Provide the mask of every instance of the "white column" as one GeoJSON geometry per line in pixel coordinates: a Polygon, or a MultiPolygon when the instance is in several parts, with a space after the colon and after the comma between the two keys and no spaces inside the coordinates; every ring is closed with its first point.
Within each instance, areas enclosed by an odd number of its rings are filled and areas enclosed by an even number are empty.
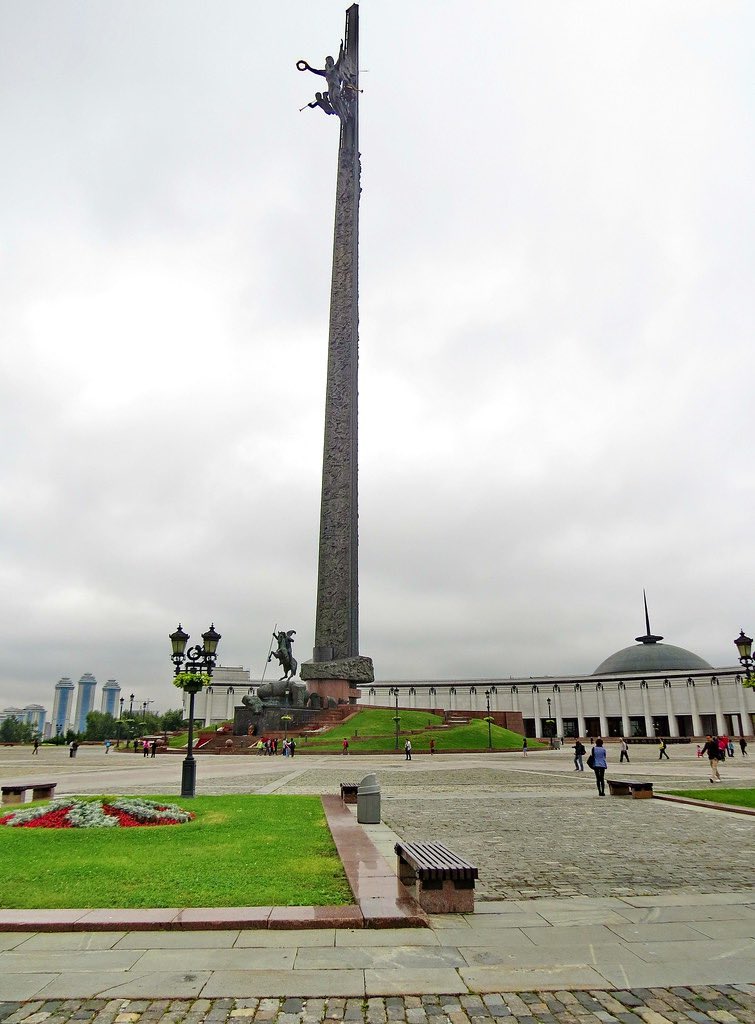
{"type": "Polygon", "coordinates": [[[626,691],[626,687],[623,682],[619,682],[618,686],[622,725],[622,733],[625,738],[629,739],[631,736],[631,725],[628,712],[626,691]]]}
{"type": "Polygon", "coordinates": [[[203,691],[205,699],[205,715],[204,713],[205,721],[205,728],[209,727],[211,723],[212,707],[212,702],[214,694],[211,687],[204,687],[203,691]]]}
{"type": "Polygon", "coordinates": [[[227,699],[226,718],[232,720],[234,719],[235,705],[235,695],[233,687],[229,687],[227,693],[227,699]]]}
{"type": "Polygon", "coordinates": [[[575,684],[575,697],[578,722],[578,731],[579,737],[586,737],[587,732],[584,714],[582,692],[580,684],[575,684]]]}
{"type": "Polygon", "coordinates": [[[539,692],[537,686],[533,686],[532,691],[533,709],[535,729],[535,735],[538,739],[542,737],[542,733],[540,713],[539,702],[539,692]]]}
{"type": "Polygon", "coordinates": [[[511,688],[511,699],[512,711],[519,713],[520,709],[519,693],[517,685],[513,685],[511,688]]]}
{"type": "Polygon", "coordinates": [[[738,691],[738,700],[740,711],[741,734],[745,736],[753,736],[753,728],[751,716],[748,711],[745,690],[743,686],[741,677],[737,676],[735,680],[735,685],[738,691]]]}
{"type": "Polygon", "coordinates": [[[555,714],[556,724],[556,732],[558,737],[564,737],[564,727],[561,700],[561,694],[559,685],[554,685],[553,689],[554,695],[555,714]]]}
{"type": "Polygon", "coordinates": [[[605,696],[602,682],[601,683],[596,684],[596,693],[599,716],[601,735],[603,737],[608,737],[608,725],[605,710],[605,696]]]}
{"type": "Polygon", "coordinates": [[[664,690],[667,714],[669,723],[669,737],[679,737],[678,723],[674,711],[672,695],[671,684],[669,680],[665,678],[664,683],[664,690]]]}
{"type": "Polygon", "coordinates": [[[717,731],[719,736],[723,735],[727,733],[725,722],[721,705],[719,682],[714,676],[711,680],[711,685],[713,693],[713,697],[717,731]]]}
{"type": "Polygon", "coordinates": [[[645,718],[646,736],[655,738],[656,734],[650,709],[648,685],[644,679],[640,685],[642,698],[644,718],[645,718]]]}
{"type": "Polygon", "coordinates": [[[704,735],[702,724],[697,704],[695,684],[691,677],[687,679],[688,694],[693,726],[693,732],[695,736],[700,737],[704,735]]]}

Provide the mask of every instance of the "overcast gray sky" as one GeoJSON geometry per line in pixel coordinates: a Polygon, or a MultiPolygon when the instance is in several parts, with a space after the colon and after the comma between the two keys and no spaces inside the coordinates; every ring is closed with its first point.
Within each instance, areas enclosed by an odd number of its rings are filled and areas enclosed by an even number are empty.
{"type": "MultiPolygon", "coordinates": [[[[361,6],[361,120],[360,579],[362,653],[373,657],[378,678],[486,677],[587,672],[643,631],[642,588],[647,587],[653,631],[720,666],[734,664],[738,628],[754,629],[752,435],[753,335],[753,4],[720,0],[552,0],[366,0],[361,6]]],[[[196,638],[213,620],[222,635],[219,660],[261,673],[272,627],[295,628],[298,660],[312,655],[337,121],[299,108],[318,84],[294,65],[337,52],[346,4],[332,0],[128,0],[2,0],[0,35],[1,236],[0,241],[0,559],[3,636],[0,705],[50,702],[57,679],[92,672],[164,707],[175,706],[167,635],[179,620],[196,638]]]]}

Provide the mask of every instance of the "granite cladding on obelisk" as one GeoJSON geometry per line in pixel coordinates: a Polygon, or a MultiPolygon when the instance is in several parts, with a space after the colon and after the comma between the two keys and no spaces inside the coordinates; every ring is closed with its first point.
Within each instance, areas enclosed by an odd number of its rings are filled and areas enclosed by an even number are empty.
{"type": "Polygon", "coordinates": [[[360,188],[360,159],[358,139],[358,7],[355,3],[346,13],[345,55],[353,76],[354,86],[350,115],[341,121],[336,192],[328,354],[314,658],[302,666],[302,678],[322,677],[325,665],[316,670],[316,663],[350,660],[341,675],[333,664],[333,677],[366,679],[372,676],[371,662],[360,670],[353,660],[370,661],[359,657],[358,553],[358,240],[360,188]]]}

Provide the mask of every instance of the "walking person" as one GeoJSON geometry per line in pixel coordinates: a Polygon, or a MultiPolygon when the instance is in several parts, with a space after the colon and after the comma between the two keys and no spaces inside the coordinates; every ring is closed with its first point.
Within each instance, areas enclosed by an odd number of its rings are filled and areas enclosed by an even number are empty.
{"type": "Polygon", "coordinates": [[[719,772],[719,764],[720,754],[718,738],[707,735],[705,744],[702,749],[702,755],[708,757],[711,772],[710,781],[712,783],[721,782],[721,778],[719,772]]]}
{"type": "Polygon", "coordinates": [[[296,745],[293,736],[289,741],[289,755],[292,759],[295,754],[296,745]]]}
{"type": "Polygon", "coordinates": [[[626,739],[622,736],[620,747],[620,763],[625,761],[629,763],[628,745],[626,739]]]}
{"type": "Polygon", "coordinates": [[[740,736],[739,743],[740,747],[742,756],[747,756],[747,746],[748,746],[747,742],[743,736],[740,736]]]}
{"type": "Polygon", "coordinates": [[[584,771],[583,757],[586,752],[586,749],[582,743],[578,738],[573,748],[575,753],[574,759],[575,771],[584,771]]]}
{"type": "Polygon", "coordinates": [[[344,755],[348,755],[349,748],[349,744],[347,739],[345,737],[342,742],[342,754],[344,755]]]}
{"type": "Polygon", "coordinates": [[[150,756],[151,758],[155,758],[158,744],[157,738],[153,738],[150,748],[151,751],[150,756]]]}
{"type": "Polygon", "coordinates": [[[39,741],[37,737],[35,737],[33,741],[33,754],[38,754],[39,746],[39,741]]]}
{"type": "Polygon", "coordinates": [[[603,740],[599,738],[596,740],[591,752],[590,759],[593,761],[591,766],[595,773],[598,793],[601,797],[605,795],[605,774],[607,766],[607,757],[606,750],[603,744],[603,740]]]}
{"type": "Polygon", "coordinates": [[[431,738],[429,744],[429,749],[430,755],[434,755],[435,751],[435,742],[434,738],[431,738]]]}
{"type": "Polygon", "coordinates": [[[150,750],[150,746],[149,741],[145,739],[142,744],[143,758],[149,757],[150,750]]]}
{"type": "Polygon", "coordinates": [[[659,740],[659,761],[664,757],[668,760],[670,759],[667,753],[667,746],[665,740],[661,737],[659,740]]]}
{"type": "Polygon", "coordinates": [[[522,753],[525,758],[528,756],[528,745],[527,738],[524,736],[522,746],[522,753]]]}
{"type": "Polygon", "coordinates": [[[405,754],[405,760],[410,761],[412,760],[412,751],[411,740],[407,739],[404,746],[405,754]]]}

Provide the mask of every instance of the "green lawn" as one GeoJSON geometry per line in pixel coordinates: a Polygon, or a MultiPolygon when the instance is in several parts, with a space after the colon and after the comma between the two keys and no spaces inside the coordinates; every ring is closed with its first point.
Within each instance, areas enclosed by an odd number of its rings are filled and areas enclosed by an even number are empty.
{"type": "Polygon", "coordinates": [[[318,796],[249,795],[193,798],[149,797],[179,804],[197,815],[194,821],[178,826],[114,829],[72,829],[58,830],[0,827],[0,861],[2,865],[1,908],[42,908],[262,906],[338,905],[354,902],[318,796]]]}
{"type": "MultiPolygon", "coordinates": [[[[306,739],[298,744],[298,750],[322,752],[341,750],[343,739],[347,737],[351,751],[387,751],[395,749],[395,712],[387,709],[369,709],[359,713],[348,721],[326,732],[306,739]]],[[[426,728],[442,724],[443,717],[425,712],[399,709],[399,747],[402,752],[405,739],[409,738],[415,752],[429,751],[430,740],[434,738],[436,750],[484,750],[488,748],[488,723],[480,719],[473,719],[466,725],[446,729],[426,728]]],[[[494,750],[522,750],[522,736],[491,723],[490,736],[494,750]]],[[[534,740],[528,740],[529,749],[543,749],[544,745],[534,740]]]]}
{"type": "Polygon", "coordinates": [[[668,791],[670,795],[680,796],[698,800],[703,800],[740,806],[755,809],[755,789],[750,788],[734,789],[720,789],[717,784],[709,789],[701,790],[668,791]]]}

